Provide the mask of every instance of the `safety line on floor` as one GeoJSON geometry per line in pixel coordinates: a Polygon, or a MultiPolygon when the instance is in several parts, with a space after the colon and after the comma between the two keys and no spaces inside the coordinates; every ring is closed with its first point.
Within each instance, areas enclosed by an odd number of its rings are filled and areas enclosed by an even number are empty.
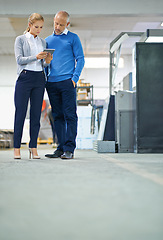
{"type": "Polygon", "coordinates": [[[132,163],[120,162],[121,161],[108,156],[101,155],[101,157],[114,163],[118,166],[127,170],[142,177],[150,180],[158,184],[163,186],[163,178],[153,173],[150,173],[144,170],[139,168],[134,164],[132,163]]]}

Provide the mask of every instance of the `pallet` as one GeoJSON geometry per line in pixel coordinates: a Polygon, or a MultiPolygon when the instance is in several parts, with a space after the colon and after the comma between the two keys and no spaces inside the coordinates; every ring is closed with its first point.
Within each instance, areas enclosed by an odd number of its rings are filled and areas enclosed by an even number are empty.
{"type": "Polygon", "coordinates": [[[52,144],[53,143],[53,139],[51,138],[47,138],[49,139],[44,140],[40,138],[37,139],[37,144],[52,144]]]}

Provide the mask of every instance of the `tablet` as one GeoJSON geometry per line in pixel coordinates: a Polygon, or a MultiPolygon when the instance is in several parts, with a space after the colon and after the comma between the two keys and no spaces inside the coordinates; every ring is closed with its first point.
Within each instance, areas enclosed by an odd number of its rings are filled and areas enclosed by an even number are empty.
{"type": "Polygon", "coordinates": [[[53,54],[55,50],[56,49],[44,49],[44,52],[47,52],[53,54]]]}

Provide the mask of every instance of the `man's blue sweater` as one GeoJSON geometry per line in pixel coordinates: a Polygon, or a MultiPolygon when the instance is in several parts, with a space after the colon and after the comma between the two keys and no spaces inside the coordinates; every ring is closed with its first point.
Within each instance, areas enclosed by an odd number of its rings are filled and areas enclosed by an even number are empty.
{"type": "Polygon", "coordinates": [[[79,38],[76,34],[69,31],[68,32],[67,34],[58,35],[54,34],[54,33],[45,39],[47,43],[47,48],[51,49],[55,49],[54,53],[53,54],[53,58],[51,62],[50,67],[48,67],[48,72],[47,77],[49,82],[56,82],[66,80],[71,78],[76,84],[78,80],[82,70],[84,66],[84,55],[81,43],[79,38]]]}

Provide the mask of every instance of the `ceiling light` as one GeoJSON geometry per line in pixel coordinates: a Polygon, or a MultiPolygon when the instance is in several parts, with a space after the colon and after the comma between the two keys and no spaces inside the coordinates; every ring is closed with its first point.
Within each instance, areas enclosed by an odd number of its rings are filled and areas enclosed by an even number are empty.
{"type": "MultiPolygon", "coordinates": [[[[98,57],[94,58],[86,57],[85,60],[85,66],[83,67],[88,68],[92,68],[101,69],[99,68],[108,69],[109,67],[109,58],[105,57],[98,57]]],[[[124,68],[124,59],[122,58],[119,59],[118,68],[124,68]]]]}
{"type": "Polygon", "coordinates": [[[98,68],[96,69],[101,68],[107,68],[108,70],[109,66],[109,58],[105,57],[104,58],[98,57],[100,58],[92,58],[88,57],[86,58],[85,59],[85,66],[83,67],[88,68],[98,68]]]}
{"type": "Polygon", "coordinates": [[[145,32],[141,40],[139,41],[144,42],[163,42],[163,29],[147,29],[146,34],[145,32]]]}
{"type": "Polygon", "coordinates": [[[146,41],[144,42],[153,43],[157,43],[155,42],[159,43],[163,43],[163,37],[148,37],[146,41]]]}

